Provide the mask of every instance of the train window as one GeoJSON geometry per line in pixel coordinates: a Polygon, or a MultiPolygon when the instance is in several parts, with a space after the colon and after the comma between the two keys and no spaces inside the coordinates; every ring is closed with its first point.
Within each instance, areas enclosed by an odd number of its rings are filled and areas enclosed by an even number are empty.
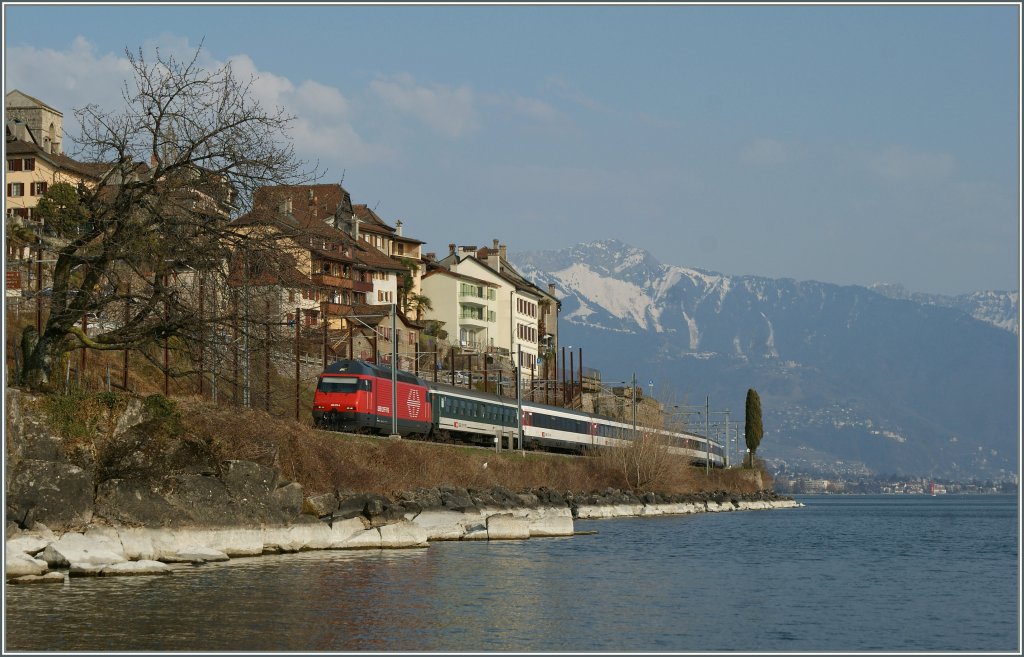
{"type": "Polygon", "coordinates": [[[328,393],[347,393],[356,392],[359,387],[359,380],[355,377],[324,376],[319,379],[317,391],[328,393]]]}

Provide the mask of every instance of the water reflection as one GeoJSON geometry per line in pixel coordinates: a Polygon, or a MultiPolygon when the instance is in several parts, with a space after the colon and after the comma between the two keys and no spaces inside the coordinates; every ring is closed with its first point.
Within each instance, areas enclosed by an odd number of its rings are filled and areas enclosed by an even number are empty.
{"type": "Polygon", "coordinates": [[[180,565],[171,576],[73,579],[70,586],[7,587],[5,629],[7,650],[114,651],[471,651],[625,652],[735,650],[756,651],[1014,649],[1018,606],[1016,505],[924,507],[908,515],[906,505],[864,500],[860,506],[851,501],[791,511],[579,522],[576,529],[596,529],[600,534],[524,541],[435,543],[425,550],[323,551],[242,559],[196,567],[180,565]]]}

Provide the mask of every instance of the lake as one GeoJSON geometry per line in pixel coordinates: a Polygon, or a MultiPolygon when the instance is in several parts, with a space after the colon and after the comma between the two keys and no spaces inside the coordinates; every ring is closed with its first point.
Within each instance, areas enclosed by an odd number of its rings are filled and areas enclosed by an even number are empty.
{"type": "Polygon", "coordinates": [[[5,633],[6,650],[203,651],[627,652],[780,651],[1016,651],[1020,648],[1019,513],[1016,496],[825,496],[797,496],[805,508],[576,522],[576,529],[597,534],[500,542],[437,542],[426,549],[359,552],[327,551],[237,559],[225,563],[179,567],[170,577],[73,578],[68,585],[6,587],[5,633]]]}

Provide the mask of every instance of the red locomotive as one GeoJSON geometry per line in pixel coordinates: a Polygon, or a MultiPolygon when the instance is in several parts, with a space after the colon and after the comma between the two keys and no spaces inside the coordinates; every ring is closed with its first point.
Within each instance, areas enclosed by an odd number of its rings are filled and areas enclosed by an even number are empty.
{"type": "MultiPolygon", "coordinates": [[[[314,398],[312,414],[315,426],[341,431],[390,434],[392,430],[392,373],[390,369],[359,360],[339,360],[329,366],[320,374],[314,398]]],[[[396,375],[397,387],[397,428],[400,435],[428,435],[431,429],[432,422],[428,391],[425,382],[406,372],[398,371],[396,375]]]]}

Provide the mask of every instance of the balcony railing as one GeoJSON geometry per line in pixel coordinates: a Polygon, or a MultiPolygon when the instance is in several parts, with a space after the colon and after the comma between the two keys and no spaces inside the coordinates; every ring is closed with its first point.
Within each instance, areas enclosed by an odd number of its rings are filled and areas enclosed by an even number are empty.
{"type": "Polygon", "coordinates": [[[373,289],[373,282],[356,281],[352,281],[352,288],[354,291],[367,292],[371,292],[373,289]]]}
{"type": "Polygon", "coordinates": [[[338,317],[342,315],[351,314],[354,308],[350,305],[327,302],[321,302],[321,311],[327,315],[338,317]]]}
{"type": "Polygon", "coordinates": [[[330,287],[346,289],[353,289],[353,285],[354,281],[325,273],[316,273],[311,277],[314,283],[326,287],[330,287]]]}

